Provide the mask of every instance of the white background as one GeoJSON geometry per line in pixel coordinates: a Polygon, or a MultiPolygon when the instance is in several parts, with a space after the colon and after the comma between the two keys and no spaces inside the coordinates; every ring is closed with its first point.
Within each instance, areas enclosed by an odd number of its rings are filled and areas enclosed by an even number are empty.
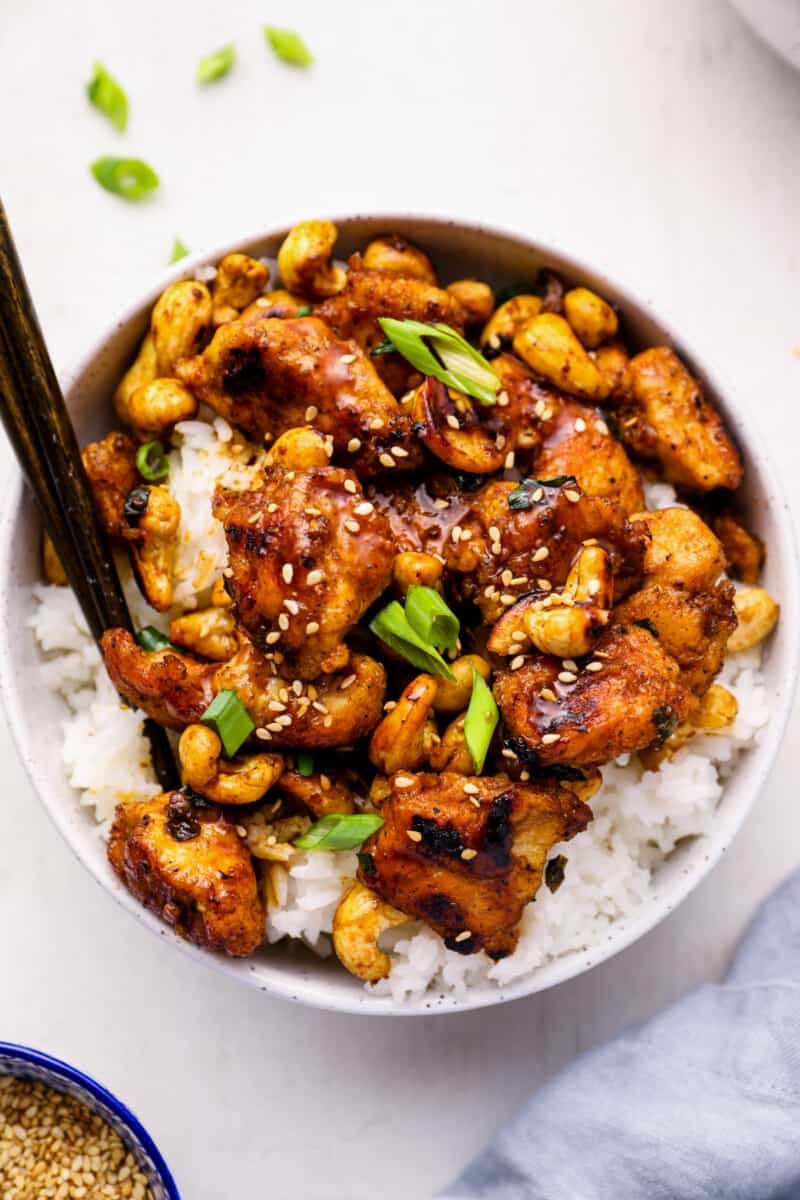
{"type": "MultiPolygon", "coordinates": [[[[304,216],[340,211],[413,210],[476,218],[558,241],[680,317],[699,353],[735,381],[740,401],[753,408],[792,500],[800,500],[797,417],[800,362],[798,227],[800,196],[800,78],[760,44],[723,0],[409,0],[397,3],[176,0],[2,1],[0,21],[0,171],[3,193],[47,337],[59,366],[65,366],[163,267],[176,234],[192,249],[304,216]],[[122,151],[147,157],[163,177],[159,198],[135,207],[102,192],[87,174],[93,157],[122,151]],[[104,62],[128,88],[133,115],[124,140],[87,106],[82,87],[96,58],[104,62]],[[303,30],[318,59],[311,72],[293,71],[270,58],[259,32],[266,21],[303,30]],[[241,56],[234,75],[203,91],[192,83],[198,57],[233,39],[241,56]]],[[[417,1200],[444,1183],[538,1084],[576,1054],[721,970],[756,903],[800,858],[795,765],[788,741],[763,798],[726,860],[681,909],[639,945],[574,983],[493,1012],[409,1020],[333,1016],[270,1000],[189,961],[133,922],[98,889],[57,839],[20,771],[8,735],[3,732],[0,1035],[55,1052],[101,1078],[143,1117],[173,1167],[186,1200],[265,1196],[309,1200],[417,1200]]]]}

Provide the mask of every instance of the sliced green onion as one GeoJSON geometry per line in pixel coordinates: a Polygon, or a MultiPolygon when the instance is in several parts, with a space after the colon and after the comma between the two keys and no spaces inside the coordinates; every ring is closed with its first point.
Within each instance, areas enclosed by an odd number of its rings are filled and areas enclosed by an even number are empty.
{"type": "Polygon", "coordinates": [[[306,67],[311,65],[314,59],[301,36],[296,32],[269,26],[264,26],[264,34],[275,55],[283,61],[294,66],[306,67]]]}
{"type": "Polygon", "coordinates": [[[421,638],[411,626],[399,602],[393,601],[378,613],[369,625],[370,630],[389,647],[420,670],[453,680],[454,676],[436,649],[421,638]]]}
{"type": "Polygon", "coordinates": [[[136,635],[136,641],[140,647],[149,652],[158,651],[173,648],[169,638],[161,631],[151,625],[142,628],[136,635]]]}
{"type": "Polygon", "coordinates": [[[230,71],[235,62],[235,50],[233,45],[228,45],[208,55],[201,59],[196,72],[196,81],[202,85],[220,79],[230,71]]]}
{"type": "Polygon", "coordinates": [[[178,237],[174,241],[171,256],[169,261],[171,265],[189,254],[189,250],[183,242],[178,237]]]}
{"type": "Polygon", "coordinates": [[[476,774],[482,772],[489,746],[499,719],[498,709],[488,684],[473,667],[473,684],[471,697],[464,724],[464,734],[466,743],[471,755],[476,774]]]}
{"type": "Polygon", "coordinates": [[[390,340],[386,339],[375,345],[369,352],[369,356],[376,357],[395,352],[395,346],[390,340]]]}
{"type": "Polygon", "coordinates": [[[169,465],[162,442],[156,441],[151,441],[140,446],[136,455],[136,467],[141,475],[150,482],[157,482],[167,477],[169,473],[169,465]]]}
{"type": "Polygon", "coordinates": [[[380,828],[384,823],[383,817],[372,813],[348,814],[327,814],[293,843],[295,847],[307,850],[324,850],[331,851],[355,849],[380,828]]]}
{"type": "Polygon", "coordinates": [[[102,157],[94,162],[90,169],[97,182],[106,190],[127,199],[136,200],[157,188],[159,180],[154,170],[142,160],[130,158],[102,157]]]}
{"type": "Polygon", "coordinates": [[[128,103],[126,93],[105,68],[100,63],[95,63],[93,76],[87,85],[87,94],[90,102],[103,113],[114,126],[121,132],[125,131],[128,119],[128,103]]]}
{"type": "Polygon", "coordinates": [[[226,757],[232,757],[255,729],[255,725],[236,691],[232,689],[221,689],[200,718],[201,722],[213,728],[221,739],[226,757]]]}
{"type": "Polygon", "coordinates": [[[576,478],[570,475],[562,475],[548,479],[541,479],[529,478],[524,480],[508,494],[507,500],[509,508],[516,510],[528,510],[534,505],[533,494],[540,489],[558,489],[568,484],[574,487],[577,483],[576,478]]]}
{"type": "Polygon", "coordinates": [[[410,625],[423,641],[439,648],[452,648],[458,640],[460,629],[459,621],[438,592],[429,587],[421,585],[411,585],[408,589],[404,607],[405,615],[410,625]]]}
{"type": "Polygon", "coordinates": [[[378,321],[394,348],[419,371],[426,375],[435,377],[446,385],[473,397],[484,405],[494,405],[500,385],[499,377],[486,358],[453,329],[442,323],[431,325],[416,321],[381,317],[378,321]]]}
{"type": "Polygon", "coordinates": [[[314,760],[312,754],[305,752],[300,752],[297,757],[297,771],[301,776],[308,777],[312,775],[314,767],[314,760]]]}
{"type": "Polygon", "coordinates": [[[300,318],[305,317],[311,314],[313,310],[310,305],[303,305],[298,308],[295,314],[294,313],[295,318],[300,318]]]}

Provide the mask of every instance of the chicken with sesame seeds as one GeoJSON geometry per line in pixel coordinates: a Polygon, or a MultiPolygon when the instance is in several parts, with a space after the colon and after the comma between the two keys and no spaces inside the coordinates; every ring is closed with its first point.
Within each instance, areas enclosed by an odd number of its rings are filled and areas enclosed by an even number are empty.
{"type": "Polygon", "coordinates": [[[385,825],[363,846],[359,879],[382,899],[412,919],[423,919],[444,938],[448,948],[465,955],[485,949],[491,958],[500,959],[513,952],[524,907],[534,897],[540,885],[549,850],[557,843],[572,837],[586,827],[592,816],[589,808],[556,782],[515,783],[504,777],[466,777],[455,773],[397,773],[389,778],[390,793],[380,806],[385,825]]]}

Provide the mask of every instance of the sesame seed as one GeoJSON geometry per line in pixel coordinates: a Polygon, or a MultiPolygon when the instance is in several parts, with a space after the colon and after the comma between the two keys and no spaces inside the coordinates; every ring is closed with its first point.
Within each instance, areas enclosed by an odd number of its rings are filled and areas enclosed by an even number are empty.
{"type": "Polygon", "coordinates": [[[374,505],[369,501],[365,501],[356,506],[355,513],[360,516],[366,516],[371,514],[374,510],[374,505]]]}
{"type": "Polygon", "coordinates": [[[321,510],[313,506],[306,506],[304,509],[305,514],[309,516],[317,516],[321,515],[321,510]]]}
{"type": "Polygon", "coordinates": [[[395,709],[397,705],[397,701],[386,701],[383,707],[383,711],[387,713],[391,712],[395,709]]]}
{"type": "Polygon", "coordinates": [[[557,694],[551,689],[546,687],[541,689],[539,694],[541,698],[549,702],[557,702],[557,694]]]}
{"type": "Polygon", "coordinates": [[[502,571],[501,578],[502,583],[506,586],[510,584],[513,577],[513,572],[507,568],[502,571]]]}
{"type": "Polygon", "coordinates": [[[570,489],[565,489],[564,494],[569,501],[573,503],[578,502],[581,498],[580,493],[574,490],[570,489]]]}
{"type": "Polygon", "coordinates": [[[526,782],[530,780],[531,776],[529,770],[522,770],[519,777],[521,781],[526,782]]]}
{"type": "Polygon", "coordinates": [[[470,930],[464,930],[455,937],[454,941],[458,943],[463,942],[470,939],[472,935],[470,930]]]}
{"type": "Polygon", "coordinates": [[[405,458],[409,456],[409,452],[401,446],[396,446],[391,449],[390,453],[395,457],[399,459],[405,458]]]}
{"type": "Polygon", "coordinates": [[[267,728],[270,732],[278,733],[282,732],[282,726],[276,722],[268,723],[267,728]]]}
{"type": "Polygon", "coordinates": [[[356,361],[356,354],[346,354],[341,356],[340,362],[346,364],[356,361]]]}
{"type": "Polygon", "coordinates": [[[502,450],[505,446],[507,440],[504,434],[498,434],[495,439],[495,443],[498,450],[502,450]]]}
{"type": "Polygon", "coordinates": [[[289,481],[294,481],[295,477],[295,471],[291,470],[286,473],[286,479],[289,481]]]}
{"type": "Polygon", "coordinates": [[[269,711],[277,713],[285,712],[286,704],[278,700],[271,700],[268,704],[269,711]]]}
{"type": "Polygon", "coordinates": [[[543,498],[544,494],[544,489],[538,486],[532,494],[532,500],[535,502],[539,502],[543,498]]]}
{"type": "Polygon", "coordinates": [[[566,684],[570,684],[576,682],[577,676],[574,672],[568,671],[563,671],[558,673],[557,677],[559,681],[566,684]]]}
{"type": "Polygon", "coordinates": [[[307,695],[312,701],[317,699],[318,695],[317,689],[313,684],[309,683],[307,687],[307,695]]]}
{"type": "Polygon", "coordinates": [[[508,594],[501,594],[500,600],[501,604],[505,606],[509,606],[515,604],[518,598],[510,593],[508,594]]]}
{"type": "Polygon", "coordinates": [[[319,632],[320,627],[318,622],[314,621],[311,621],[306,624],[305,631],[306,635],[311,636],[319,632]]]}
{"type": "Polygon", "coordinates": [[[347,451],[350,453],[356,453],[361,447],[361,442],[359,438],[353,437],[348,441],[347,446],[347,451]]]}
{"type": "Polygon", "coordinates": [[[285,703],[287,703],[289,698],[289,693],[287,688],[283,687],[279,691],[279,698],[285,703]]]}
{"type": "Polygon", "coordinates": [[[507,653],[509,656],[513,656],[521,652],[524,648],[523,644],[517,642],[513,642],[513,643],[509,645],[507,653]]]}
{"type": "Polygon", "coordinates": [[[505,459],[504,466],[507,471],[513,468],[515,464],[515,456],[514,451],[510,451],[507,455],[505,459]]]}
{"type": "Polygon", "coordinates": [[[583,540],[582,545],[585,546],[592,546],[598,544],[598,538],[588,538],[583,540]]]}
{"type": "Polygon", "coordinates": [[[346,479],[343,486],[346,491],[351,494],[357,494],[358,489],[356,483],[350,479],[346,479]]]}
{"type": "Polygon", "coordinates": [[[543,577],[537,579],[537,586],[539,590],[546,591],[550,591],[552,587],[551,581],[543,577]]]}
{"type": "Polygon", "coordinates": [[[442,499],[436,499],[433,503],[435,508],[439,510],[444,510],[449,508],[449,501],[442,499]]]}
{"type": "Polygon", "coordinates": [[[456,524],[451,531],[451,540],[457,544],[461,537],[462,530],[460,525],[456,524]]]}
{"type": "Polygon", "coordinates": [[[281,613],[278,618],[278,626],[281,631],[286,632],[289,628],[290,623],[288,617],[285,613],[281,613]]]}
{"type": "Polygon", "coordinates": [[[354,673],[349,675],[341,682],[340,686],[340,690],[345,690],[351,686],[356,680],[356,676],[354,673]]]}
{"type": "Polygon", "coordinates": [[[394,787],[403,790],[414,786],[415,781],[412,777],[405,775],[396,775],[394,781],[394,787]]]}
{"type": "Polygon", "coordinates": [[[281,573],[283,579],[287,584],[292,582],[294,571],[292,564],[286,562],[282,567],[281,573]]]}
{"type": "Polygon", "coordinates": [[[284,728],[290,726],[292,723],[292,716],[287,713],[279,715],[275,719],[275,723],[284,728]]]}
{"type": "Polygon", "coordinates": [[[234,574],[233,568],[229,567],[223,568],[222,575],[226,578],[232,578],[234,574]]]}
{"type": "Polygon", "coordinates": [[[487,344],[493,349],[498,349],[501,347],[501,343],[500,336],[495,333],[490,336],[487,344]]]}
{"type": "Polygon", "coordinates": [[[379,455],[379,463],[385,467],[392,468],[396,466],[395,459],[389,454],[384,452],[379,455]]]}
{"type": "Polygon", "coordinates": [[[303,685],[301,681],[296,679],[292,682],[291,689],[294,694],[299,697],[302,695],[303,685]]]}
{"type": "Polygon", "coordinates": [[[319,409],[315,406],[312,405],[307,408],[305,412],[305,421],[308,423],[312,422],[319,414],[319,409]]]}
{"type": "Polygon", "coordinates": [[[323,721],[323,728],[330,728],[333,722],[333,718],[330,716],[326,716],[323,721]]]}
{"type": "Polygon", "coordinates": [[[460,429],[460,424],[458,418],[452,414],[447,414],[446,421],[449,427],[457,430],[460,429]]]}
{"type": "Polygon", "coordinates": [[[466,848],[461,853],[460,857],[466,861],[470,861],[476,857],[478,853],[478,851],[474,849],[466,848]]]}
{"type": "Polygon", "coordinates": [[[472,536],[472,530],[468,528],[462,528],[461,533],[461,540],[466,541],[470,540],[472,536]]]}
{"type": "Polygon", "coordinates": [[[509,402],[509,397],[507,392],[503,390],[503,391],[498,392],[496,399],[497,405],[502,408],[508,406],[509,402]]]}
{"type": "Polygon", "coordinates": [[[488,585],[484,590],[484,595],[488,598],[492,598],[498,593],[494,585],[488,585]]]}
{"type": "Polygon", "coordinates": [[[324,577],[324,572],[317,568],[309,572],[306,578],[307,585],[313,586],[322,581],[324,577]]]}
{"type": "Polygon", "coordinates": [[[493,525],[489,527],[488,531],[490,539],[495,542],[499,542],[501,538],[500,531],[497,526],[493,525]]]}
{"type": "Polygon", "coordinates": [[[522,667],[525,661],[524,655],[520,655],[515,656],[510,663],[510,669],[513,671],[517,670],[522,667]]]}
{"type": "Polygon", "coordinates": [[[572,658],[567,658],[562,660],[562,668],[567,671],[577,672],[578,668],[577,664],[572,658]]]}
{"type": "Polygon", "coordinates": [[[528,580],[528,577],[524,575],[512,577],[511,582],[510,580],[511,585],[516,586],[527,584],[528,580]]]}
{"type": "Polygon", "coordinates": [[[585,669],[590,672],[597,672],[603,669],[603,664],[598,661],[592,661],[587,664],[585,669]]]}
{"type": "Polygon", "coordinates": [[[509,759],[513,760],[517,760],[518,756],[513,750],[507,747],[504,747],[501,752],[502,756],[509,759]]]}
{"type": "Polygon", "coordinates": [[[273,513],[277,511],[278,507],[277,503],[271,502],[267,507],[267,513],[273,513]]]}
{"type": "Polygon", "coordinates": [[[285,598],[283,602],[284,606],[292,615],[297,615],[299,612],[299,603],[295,600],[291,598],[285,598]]]}
{"type": "Polygon", "coordinates": [[[415,830],[407,830],[406,833],[408,838],[413,841],[417,843],[422,842],[422,834],[415,830]]]}
{"type": "Polygon", "coordinates": [[[574,425],[574,429],[578,432],[582,432],[586,430],[586,423],[584,419],[579,417],[575,420],[574,425]]]}
{"type": "Polygon", "coordinates": [[[330,790],[332,785],[330,778],[326,774],[322,773],[319,777],[319,780],[321,788],[324,791],[330,790]]]}
{"type": "Polygon", "coordinates": [[[270,632],[272,633],[267,634],[265,640],[267,645],[273,645],[277,643],[280,639],[280,633],[276,631],[270,632]]]}
{"type": "Polygon", "coordinates": [[[500,542],[496,541],[491,544],[490,549],[491,553],[495,556],[499,556],[502,551],[502,547],[500,542]]]}
{"type": "Polygon", "coordinates": [[[609,434],[609,428],[606,422],[601,419],[597,419],[594,423],[595,429],[602,434],[609,434]]]}
{"type": "Polygon", "coordinates": [[[360,526],[358,522],[353,519],[348,518],[343,523],[345,529],[354,534],[360,533],[360,526]]]}
{"type": "Polygon", "coordinates": [[[259,740],[268,741],[272,740],[272,736],[270,732],[264,727],[260,727],[255,730],[255,735],[259,740]]]}
{"type": "Polygon", "coordinates": [[[243,838],[247,837],[247,831],[245,827],[237,823],[236,827],[236,831],[239,836],[243,838]]]}
{"type": "Polygon", "coordinates": [[[551,745],[560,740],[560,735],[553,733],[549,733],[543,735],[541,739],[543,745],[551,745]]]}
{"type": "Polygon", "coordinates": [[[464,792],[469,795],[478,795],[480,790],[478,786],[472,783],[468,782],[463,785],[464,792]]]}
{"type": "Polygon", "coordinates": [[[384,421],[381,417],[376,417],[371,420],[368,427],[372,430],[380,430],[384,425],[384,421]]]}
{"type": "Polygon", "coordinates": [[[549,548],[545,546],[540,546],[535,552],[532,558],[532,562],[541,562],[549,556],[549,548]]]}

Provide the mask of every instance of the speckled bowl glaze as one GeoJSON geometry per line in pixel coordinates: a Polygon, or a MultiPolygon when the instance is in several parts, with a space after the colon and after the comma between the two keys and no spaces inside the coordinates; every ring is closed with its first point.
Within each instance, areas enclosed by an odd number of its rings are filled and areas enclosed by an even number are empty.
{"type": "Polygon", "coordinates": [[[164,1160],[152,1139],[135,1115],[110,1092],[95,1080],[68,1064],[32,1048],[0,1042],[0,1075],[9,1075],[45,1084],[81,1102],[92,1112],[102,1117],[119,1136],[136,1161],[138,1168],[147,1180],[154,1200],[181,1200],[178,1188],[164,1160]]]}
{"type": "MultiPolygon", "coordinates": [[[[57,737],[41,737],[41,729],[54,730],[65,713],[63,702],[46,688],[38,667],[40,659],[27,620],[32,606],[31,589],[40,578],[39,521],[31,498],[19,477],[11,482],[0,521],[0,672],[6,708],[18,749],[38,794],[67,843],[99,883],[135,916],[162,937],[169,938],[190,957],[273,995],[330,1010],[389,1015],[429,1015],[489,1006],[536,993],[582,973],[621,951],[659,923],[697,886],[723,854],[743,822],[768,774],[786,723],[796,671],[799,631],[797,558],[788,509],[773,471],[740,401],[735,404],[732,389],[693,354],[689,343],[642,298],[628,294],[613,278],[564,254],[556,246],[538,244],[523,236],[443,219],[388,214],[334,218],[341,233],[336,252],[346,256],[377,234],[396,229],[431,254],[443,279],[473,275],[500,286],[532,278],[544,264],[562,273],[566,279],[587,284],[620,306],[631,345],[672,344],[690,365],[724,415],[744,455],[747,477],[739,499],[748,522],[767,542],[769,550],[765,584],[782,604],[782,619],[765,652],[764,669],[773,708],[771,718],[759,744],[744,755],[721,800],[711,834],[682,845],[656,872],[652,895],[633,916],[613,925],[601,944],[570,953],[501,989],[493,985],[472,989],[463,997],[433,993],[398,1007],[388,997],[374,997],[336,963],[290,947],[277,946],[249,960],[226,959],[199,950],[180,939],[135,901],[110,869],[95,826],[64,779],[57,737]]],[[[82,443],[109,430],[113,420],[109,397],[146,329],[150,308],[165,286],[234,250],[274,257],[287,230],[245,237],[180,262],[106,330],[63,384],[82,443]]]]}

